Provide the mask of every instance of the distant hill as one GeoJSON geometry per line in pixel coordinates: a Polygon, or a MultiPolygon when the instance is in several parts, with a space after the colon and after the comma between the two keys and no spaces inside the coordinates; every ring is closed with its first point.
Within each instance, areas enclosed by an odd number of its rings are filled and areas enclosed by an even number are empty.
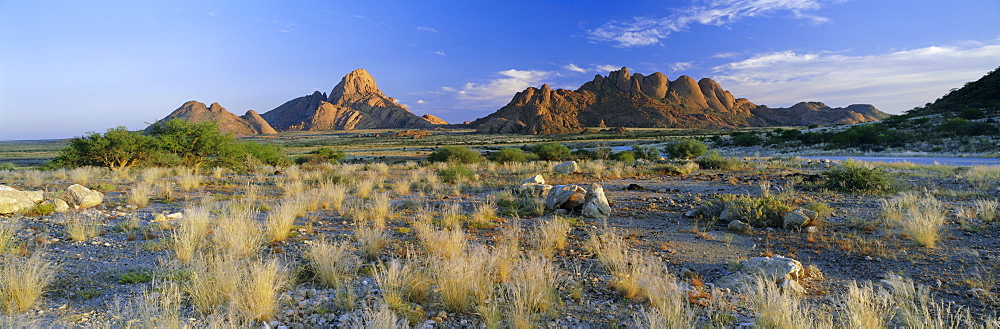
{"type": "Polygon", "coordinates": [[[244,116],[237,116],[229,112],[217,103],[208,106],[196,101],[189,101],[160,121],[179,119],[195,122],[217,121],[221,131],[240,136],[262,134],[271,134],[281,131],[374,129],[381,128],[431,128],[437,125],[448,125],[446,121],[431,115],[417,116],[380,91],[371,75],[365,69],[358,69],[344,76],[328,95],[317,91],[312,94],[296,98],[260,115],[253,111],[248,111],[244,116]]]}
{"type": "Polygon", "coordinates": [[[246,112],[243,116],[238,116],[228,111],[218,103],[212,103],[209,107],[203,103],[192,100],[184,103],[177,109],[162,119],[153,124],[156,125],[174,119],[179,119],[197,123],[213,121],[217,123],[220,131],[233,134],[239,136],[265,134],[273,134],[277,132],[259,115],[255,112],[251,110],[246,112]]]}
{"type": "Polygon", "coordinates": [[[731,128],[755,126],[790,125],[827,125],[873,121],[889,116],[869,105],[857,105],[834,109],[818,102],[802,103],[787,109],[773,109],[755,104],[744,98],[736,98],[712,79],[704,78],[698,81],[683,75],[672,81],[659,72],[646,76],[638,73],[632,74],[624,67],[605,76],[599,75],[576,90],[552,89],[546,84],[538,88],[531,87],[516,94],[508,104],[494,113],[470,123],[481,133],[496,133],[558,134],[579,132],[585,127],[731,128]]]}

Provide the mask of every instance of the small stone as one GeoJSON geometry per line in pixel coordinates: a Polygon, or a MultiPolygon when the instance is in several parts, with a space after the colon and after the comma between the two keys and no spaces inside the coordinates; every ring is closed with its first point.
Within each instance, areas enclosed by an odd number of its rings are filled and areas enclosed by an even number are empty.
{"type": "Polygon", "coordinates": [[[753,229],[751,225],[741,221],[737,220],[733,220],[728,223],[727,228],[731,231],[739,233],[744,233],[749,232],[753,229]]]}
{"type": "Polygon", "coordinates": [[[684,214],[685,217],[694,218],[697,214],[697,209],[693,209],[688,211],[684,214]]]}
{"type": "Polygon", "coordinates": [[[808,225],[811,221],[810,217],[801,209],[796,209],[792,211],[787,213],[783,217],[783,227],[786,229],[794,229],[802,227],[808,225]]]}
{"type": "Polygon", "coordinates": [[[521,183],[522,185],[527,184],[546,184],[545,180],[541,174],[538,174],[522,181],[521,183]]]}
{"type": "Polygon", "coordinates": [[[175,213],[169,214],[165,216],[168,219],[181,219],[184,217],[183,213],[179,212],[175,213]]]}

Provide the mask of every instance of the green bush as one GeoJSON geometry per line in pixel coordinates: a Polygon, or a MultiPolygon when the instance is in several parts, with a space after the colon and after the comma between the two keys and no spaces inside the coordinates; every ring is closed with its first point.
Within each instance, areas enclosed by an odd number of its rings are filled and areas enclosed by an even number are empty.
{"type": "Polygon", "coordinates": [[[707,149],[707,145],[700,141],[692,139],[686,139],[668,144],[664,148],[664,152],[672,158],[689,159],[700,156],[706,153],[707,149]]]}
{"type": "Polygon", "coordinates": [[[452,162],[466,164],[482,162],[482,157],[479,152],[476,151],[464,146],[444,146],[429,154],[427,160],[431,162],[452,162]]]}
{"type": "Polygon", "coordinates": [[[826,180],[825,187],[834,190],[845,192],[860,193],[883,194],[893,192],[896,185],[895,181],[887,172],[880,168],[849,159],[839,166],[830,169],[823,173],[826,180]]]}
{"type": "Polygon", "coordinates": [[[523,162],[527,159],[528,155],[523,150],[519,148],[509,147],[505,147],[496,152],[490,154],[489,159],[496,162],[505,163],[510,163],[523,162]]]}
{"type": "Polygon", "coordinates": [[[443,182],[451,184],[454,184],[460,181],[472,181],[475,177],[475,172],[468,168],[463,166],[454,166],[439,170],[437,173],[443,182]]]}
{"type": "Polygon", "coordinates": [[[335,150],[329,147],[322,147],[318,149],[310,152],[298,157],[295,161],[298,164],[320,164],[325,163],[336,164],[346,158],[346,153],[342,150],[335,150]]]}
{"type": "Polygon", "coordinates": [[[16,167],[13,163],[9,162],[0,162],[0,170],[12,171],[16,169],[16,167]]]}
{"type": "Polygon", "coordinates": [[[659,150],[654,147],[650,146],[638,145],[632,145],[632,151],[637,159],[641,159],[653,161],[658,160],[660,154],[659,150]]]}
{"type": "Polygon", "coordinates": [[[613,154],[612,156],[612,160],[623,162],[631,163],[636,161],[635,155],[633,151],[621,151],[623,152],[618,152],[613,154]]]}
{"type": "Polygon", "coordinates": [[[981,119],[981,118],[985,117],[985,113],[981,110],[977,108],[967,108],[960,111],[959,116],[961,118],[969,120],[981,119]]]}
{"type": "Polygon", "coordinates": [[[743,162],[737,159],[722,156],[718,150],[711,150],[694,161],[703,169],[735,170],[741,169],[745,166],[743,162]]]}
{"type": "Polygon", "coordinates": [[[544,143],[535,145],[532,149],[532,152],[538,155],[541,160],[552,161],[558,161],[567,159],[571,153],[567,147],[559,143],[544,143]]]}
{"type": "Polygon", "coordinates": [[[739,146],[753,146],[760,145],[763,141],[763,139],[755,133],[732,133],[732,141],[734,145],[739,146]]]}
{"type": "Polygon", "coordinates": [[[657,166],[652,169],[655,172],[662,174],[674,176],[683,176],[691,174],[699,169],[699,164],[689,161],[682,164],[666,164],[657,166]]]}
{"type": "Polygon", "coordinates": [[[697,217],[715,222],[722,220],[742,220],[755,227],[782,227],[784,215],[792,210],[779,199],[773,196],[764,196],[754,197],[743,195],[736,195],[728,194],[718,196],[708,201],[695,212],[697,217]]]}

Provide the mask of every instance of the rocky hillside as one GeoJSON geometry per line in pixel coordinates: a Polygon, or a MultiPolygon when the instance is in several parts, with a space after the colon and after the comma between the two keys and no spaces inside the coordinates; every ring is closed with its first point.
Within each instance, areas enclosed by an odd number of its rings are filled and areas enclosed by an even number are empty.
{"type": "Polygon", "coordinates": [[[769,108],[765,106],[760,106],[751,110],[753,115],[771,124],[779,125],[800,126],[815,124],[823,125],[840,124],[851,124],[882,120],[887,118],[891,115],[878,110],[874,106],[866,104],[855,104],[841,108],[832,108],[821,102],[800,102],[788,108],[769,108]]]}
{"type": "Polygon", "coordinates": [[[392,98],[386,96],[380,91],[371,75],[365,69],[358,69],[345,76],[328,95],[318,92],[291,100],[278,107],[263,114],[263,118],[279,131],[310,130],[336,130],[394,128],[428,128],[445,121],[432,117],[436,122],[414,115],[392,98]]]}
{"type": "Polygon", "coordinates": [[[248,111],[242,116],[237,116],[227,110],[218,103],[213,103],[208,107],[203,103],[191,100],[185,103],[164,118],[158,121],[155,124],[175,119],[180,119],[197,123],[213,121],[218,123],[219,130],[225,133],[231,133],[238,136],[266,134],[273,134],[277,132],[262,117],[252,110],[248,111]]]}
{"type": "Polygon", "coordinates": [[[508,133],[553,134],[578,132],[585,127],[617,126],[629,127],[726,128],[777,125],[829,125],[848,122],[852,123],[876,120],[887,115],[868,105],[853,105],[844,109],[832,109],[820,103],[806,103],[787,109],[770,109],[765,106],[758,106],[744,98],[737,98],[708,77],[697,81],[688,76],[681,76],[672,82],[660,72],[645,76],[639,73],[631,74],[626,67],[605,76],[599,75],[576,90],[554,90],[545,84],[540,88],[531,87],[515,95],[510,103],[493,114],[470,123],[481,133],[508,133]]]}
{"type": "Polygon", "coordinates": [[[273,134],[279,131],[370,129],[387,128],[430,128],[436,125],[448,125],[444,120],[429,114],[419,117],[410,112],[391,97],[387,97],[380,91],[371,75],[365,69],[358,69],[345,76],[333,89],[329,95],[319,92],[293,99],[261,115],[251,110],[242,116],[237,116],[227,111],[216,102],[207,107],[201,102],[189,101],[160,121],[179,119],[195,122],[217,121],[221,131],[240,136],[263,134],[273,134]]]}

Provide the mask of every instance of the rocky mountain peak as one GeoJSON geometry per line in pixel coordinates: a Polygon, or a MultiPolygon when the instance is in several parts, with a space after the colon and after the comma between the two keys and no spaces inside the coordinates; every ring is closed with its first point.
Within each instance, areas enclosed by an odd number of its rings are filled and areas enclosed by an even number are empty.
{"type": "Polygon", "coordinates": [[[365,69],[361,68],[355,70],[344,76],[341,80],[333,89],[329,95],[330,100],[339,99],[349,95],[371,95],[373,94],[382,95],[373,78],[365,69]]]}

